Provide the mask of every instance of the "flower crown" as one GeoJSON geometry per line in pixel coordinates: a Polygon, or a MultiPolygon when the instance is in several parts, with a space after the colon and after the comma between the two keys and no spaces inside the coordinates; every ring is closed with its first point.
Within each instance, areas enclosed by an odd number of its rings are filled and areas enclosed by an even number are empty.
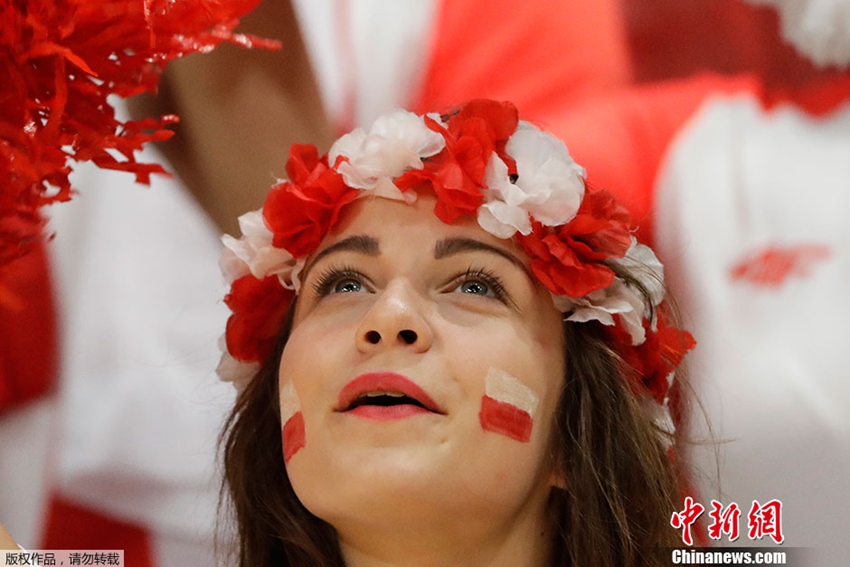
{"type": "Polygon", "coordinates": [[[367,133],[361,127],[340,137],[324,157],[311,145],[293,145],[286,168],[288,179],[273,186],[262,209],[240,216],[241,239],[223,236],[222,270],[231,288],[224,301],[232,311],[222,342],[223,357],[217,371],[222,379],[241,384],[249,381],[274,350],[286,310],[300,288],[300,273],[307,259],[338,220],[341,210],[355,199],[372,195],[413,204],[423,183],[430,187],[437,198],[434,213],[447,224],[464,215],[474,215],[483,229],[501,239],[515,238],[529,255],[531,271],[550,292],[565,321],[584,322],[595,321],[603,325],[616,352],[633,370],[633,389],[664,403],[675,370],[685,353],[696,345],[689,333],[667,325],[661,307],[664,295],[663,268],[652,251],[632,237],[629,214],[607,191],[584,185],[585,170],[574,162],[562,141],[520,120],[513,104],[475,99],[448,116],[414,114],[400,109],[378,118],[367,133]],[[617,274],[630,273],[629,282],[617,274]]]}

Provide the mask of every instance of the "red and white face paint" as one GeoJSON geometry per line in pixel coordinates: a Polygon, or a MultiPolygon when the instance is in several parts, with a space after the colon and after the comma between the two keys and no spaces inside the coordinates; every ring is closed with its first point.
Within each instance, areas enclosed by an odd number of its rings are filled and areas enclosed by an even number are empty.
{"type": "Polygon", "coordinates": [[[304,421],[300,401],[292,383],[288,381],[281,389],[280,396],[282,431],[282,438],[284,461],[289,462],[293,455],[305,446],[305,434],[304,421]]]}
{"type": "Polygon", "coordinates": [[[530,440],[533,427],[533,416],[539,402],[539,398],[531,389],[516,378],[505,372],[490,367],[485,379],[485,394],[482,399],[481,408],[479,418],[481,425],[484,430],[502,434],[521,442],[526,442],[530,440]]]}

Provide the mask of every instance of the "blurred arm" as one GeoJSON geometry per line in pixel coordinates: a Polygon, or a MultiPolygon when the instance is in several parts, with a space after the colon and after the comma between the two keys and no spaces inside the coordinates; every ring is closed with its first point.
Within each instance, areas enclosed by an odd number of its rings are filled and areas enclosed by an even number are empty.
{"type": "Polygon", "coordinates": [[[278,177],[283,177],[288,147],[293,143],[314,143],[323,151],[329,149],[333,133],[323,108],[319,92],[292,6],[288,1],[265,0],[254,12],[243,18],[238,31],[280,40],[284,44],[280,51],[246,50],[225,44],[210,54],[189,56],[170,64],[163,77],[160,94],[157,98],[145,97],[131,101],[131,110],[135,115],[178,114],[181,120],[174,138],[162,144],[161,149],[171,164],[171,169],[181,177],[202,207],[222,231],[236,233],[238,216],[261,206],[268,189],[278,177]]]}

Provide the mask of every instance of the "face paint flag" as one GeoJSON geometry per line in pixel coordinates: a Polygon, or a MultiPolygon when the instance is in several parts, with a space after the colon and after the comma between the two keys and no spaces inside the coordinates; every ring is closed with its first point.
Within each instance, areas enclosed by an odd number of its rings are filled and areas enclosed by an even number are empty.
{"type": "Polygon", "coordinates": [[[529,442],[533,425],[533,415],[539,400],[532,390],[517,379],[505,372],[491,368],[485,379],[485,394],[483,398],[479,418],[481,425],[484,430],[502,434],[521,442],[529,442]]]}
{"type": "Polygon", "coordinates": [[[297,451],[304,447],[305,443],[305,435],[303,415],[301,411],[301,406],[300,401],[291,382],[289,382],[281,389],[281,420],[283,424],[282,437],[284,460],[287,463],[297,451]]]}

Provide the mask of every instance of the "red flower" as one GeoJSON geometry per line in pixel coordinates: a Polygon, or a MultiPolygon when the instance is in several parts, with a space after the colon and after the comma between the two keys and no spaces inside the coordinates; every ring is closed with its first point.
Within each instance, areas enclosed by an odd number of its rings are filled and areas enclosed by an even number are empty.
{"type": "Polygon", "coordinates": [[[501,102],[485,99],[477,99],[469,102],[462,107],[458,113],[450,117],[448,121],[448,130],[454,136],[459,138],[465,135],[471,135],[478,138],[484,143],[483,133],[487,139],[492,140],[492,150],[497,151],[502,159],[510,165],[514,160],[504,153],[505,146],[509,138],[516,131],[519,121],[517,108],[511,102],[501,102]]]}
{"type": "Polygon", "coordinates": [[[607,191],[593,188],[588,186],[583,201],[575,218],[567,224],[551,229],[533,221],[532,233],[525,236],[518,233],[517,237],[531,258],[531,269],[544,285],[555,294],[577,298],[611,285],[615,276],[614,272],[602,262],[607,259],[624,257],[631,244],[630,222],[627,210],[615,201],[607,191]]]}
{"type": "Polygon", "coordinates": [[[266,224],[274,234],[273,241],[274,246],[285,249],[297,258],[310,253],[317,248],[322,239],[338,220],[340,210],[358,196],[358,190],[347,186],[339,173],[328,167],[326,155],[320,159],[315,145],[292,145],[286,169],[290,179],[272,187],[263,208],[263,216],[266,224]]]}
{"type": "Polygon", "coordinates": [[[223,300],[232,312],[226,324],[226,340],[228,352],[236,359],[245,362],[264,362],[272,353],[280,331],[283,317],[294,295],[294,291],[282,288],[276,276],[269,276],[261,281],[251,275],[247,275],[234,281],[230,291],[223,300]]]}
{"type": "Polygon", "coordinates": [[[484,174],[491,155],[495,150],[515,169],[514,161],[504,154],[504,148],[509,137],[515,132],[518,122],[518,110],[510,103],[503,103],[487,100],[475,100],[468,103],[448,119],[446,127],[425,116],[425,125],[444,136],[447,146],[441,153],[425,161],[425,171],[410,171],[396,182],[403,191],[424,180],[430,181],[437,198],[434,214],[444,222],[451,223],[463,214],[476,214],[483,201],[484,174]]]}
{"type": "Polygon", "coordinates": [[[631,383],[634,393],[649,392],[659,404],[663,403],[669,389],[668,376],[680,365],[685,354],[696,347],[696,341],[688,331],[669,326],[663,312],[663,302],[657,313],[657,331],[650,330],[648,320],[643,320],[646,331],[646,340],[638,346],[632,346],[630,337],[619,323],[606,329],[623,361],[636,372],[636,381],[631,383]]]}

